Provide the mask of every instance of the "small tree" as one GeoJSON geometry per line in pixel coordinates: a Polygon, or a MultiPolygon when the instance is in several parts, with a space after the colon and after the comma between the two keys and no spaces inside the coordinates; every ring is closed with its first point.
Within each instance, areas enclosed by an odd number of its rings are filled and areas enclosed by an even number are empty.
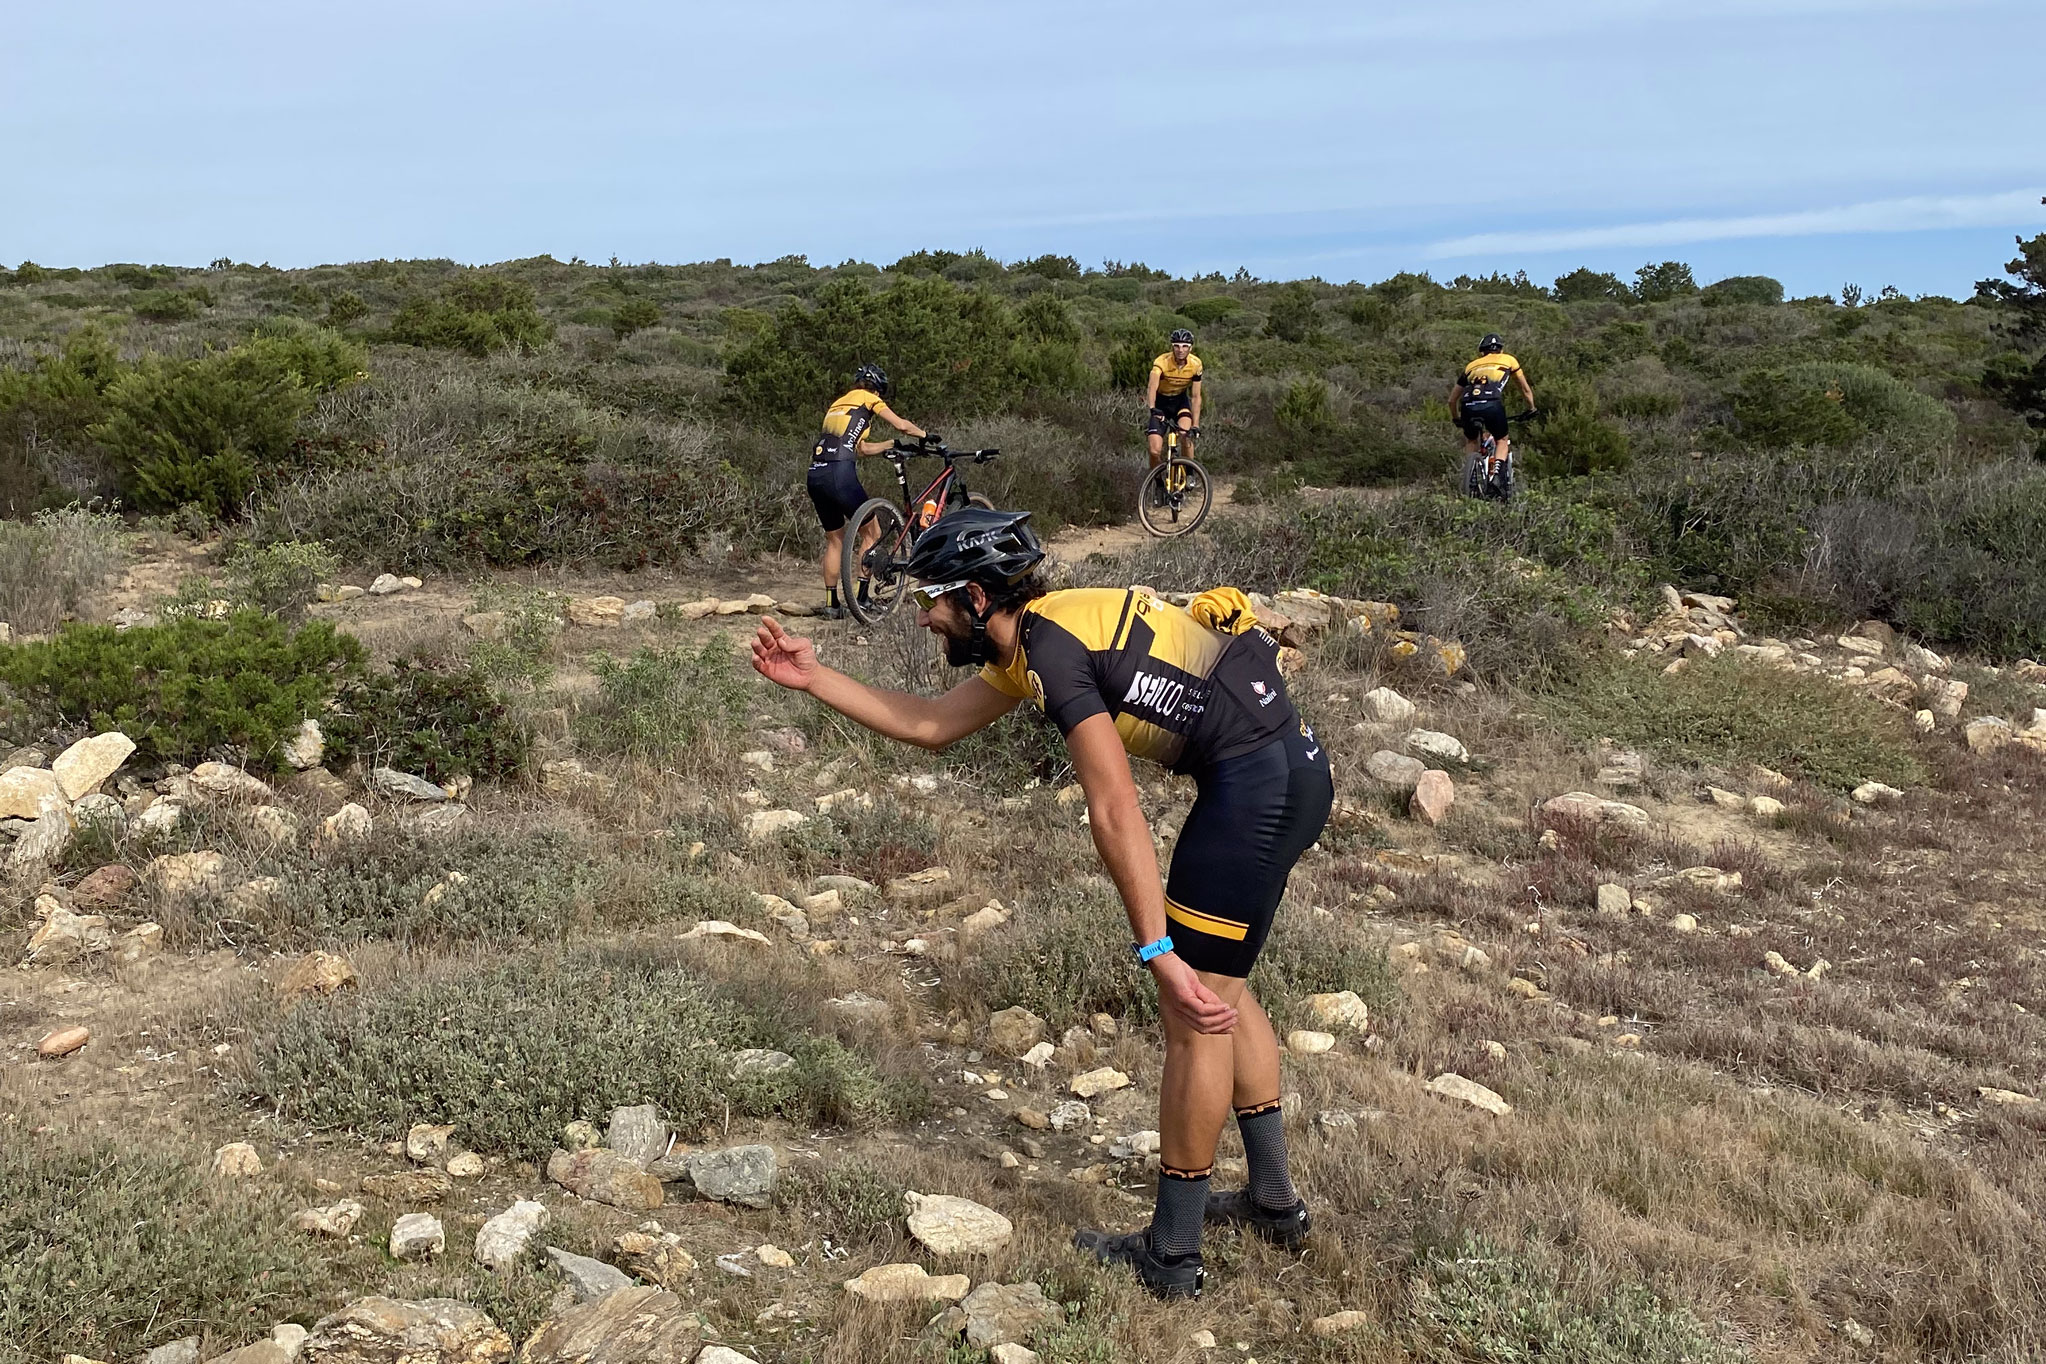
{"type": "MultiPolygon", "coordinates": [[[[2011,280],[1987,279],[1978,283],[1974,301],[1998,308],[2004,329],[2015,346],[1991,359],[1983,374],[1983,388],[2037,430],[2046,430],[2046,353],[2040,349],[2046,342],[2046,232],[2029,239],[2016,238],[2020,253],[2004,267],[2011,280]]],[[[2037,452],[2046,460],[2046,439],[2042,439],[2037,452]]]]}
{"type": "Polygon", "coordinates": [[[1268,311],[1266,334],[1284,341],[1298,343],[1311,340],[1318,331],[1314,292],[1306,282],[1295,281],[1282,287],[1275,296],[1268,311]]]}
{"type": "Polygon", "coordinates": [[[1785,296],[1781,282],[1766,276],[1736,276],[1720,280],[1706,287],[1702,292],[1702,302],[1709,307],[1743,304],[1766,305],[1780,304],[1785,296]]]}
{"type": "Polygon", "coordinates": [[[1609,272],[1599,272],[1583,267],[1555,279],[1553,286],[1554,297],[1559,301],[1567,303],[1597,301],[1626,301],[1632,298],[1632,291],[1618,276],[1609,272]]]}
{"type": "Polygon", "coordinates": [[[1699,293],[1691,267],[1687,264],[1676,261],[1666,261],[1659,264],[1645,264],[1637,270],[1634,294],[1644,302],[1658,302],[1699,293]]]}
{"type": "Polygon", "coordinates": [[[663,318],[659,306],[646,298],[628,300],[613,313],[612,329],[617,339],[622,340],[631,335],[659,324],[663,318]]]}

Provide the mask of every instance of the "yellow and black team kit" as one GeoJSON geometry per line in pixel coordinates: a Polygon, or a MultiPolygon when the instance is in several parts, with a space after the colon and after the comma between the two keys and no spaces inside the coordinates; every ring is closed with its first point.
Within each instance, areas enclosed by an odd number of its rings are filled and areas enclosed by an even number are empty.
{"type": "Polygon", "coordinates": [[[1328,756],[1290,701],[1277,666],[1278,641],[1259,627],[1234,635],[1208,628],[1185,610],[1131,590],[1077,589],[1050,593],[1024,607],[1017,652],[1006,668],[988,664],[980,676],[1004,695],[1034,701],[1065,735],[1094,714],[1110,715],[1127,752],[1193,776],[1198,792],[1175,846],[1165,887],[1174,951],[1197,970],[1246,977],[1264,943],[1294,862],[1320,836],[1333,800],[1328,756]]]}
{"type": "Polygon", "coordinates": [[[1462,428],[1467,438],[1475,440],[1481,430],[1488,430],[1496,439],[1505,437],[1509,431],[1504,401],[1505,389],[1510,378],[1521,370],[1519,363],[1511,354],[1493,353],[1478,357],[1467,364],[1457,383],[1462,392],[1459,407],[1462,428]]]}
{"type": "Polygon", "coordinates": [[[855,469],[860,440],[867,438],[877,412],[885,409],[885,401],[873,391],[855,388],[838,398],[827,410],[813,451],[806,487],[825,531],[839,531],[865,500],[866,494],[855,469]]]}
{"type": "Polygon", "coordinates": [[[1190,353],[1185,365],[1178,365],[1169,351],[1155,358],[1151,369],[1158,377],[1157,392],[1148,429],[1153,434],[1164,434],[1167,421],[1183,412],[1191,413],[1191,388],[1202,380],[1203,366],[1199,357],[1190,353]]]}

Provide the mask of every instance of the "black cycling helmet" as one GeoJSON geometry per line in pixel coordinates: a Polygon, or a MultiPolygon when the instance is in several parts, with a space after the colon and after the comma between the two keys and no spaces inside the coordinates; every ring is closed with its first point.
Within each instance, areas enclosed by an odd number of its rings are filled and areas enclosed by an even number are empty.
{"type": "Polygon", "coordinates": [[[989,587],[1010,585],[1026,576],[1044,560],[1045,550],[1027,523],[1032,513],[986,509],[969,506],[947,515],[917,538],[906,567],[907,576],[925,584],[951,591],[974,582],[989,587]]]}
{"type": "Polygon", "coordinates": [[[885,398],[889,393],[890,387],[888,377],[878,366],[871,364],[863,364],[856,369],[852,379],[855,387],[867,389],[885,398]]]}
{"type": "Polygon", "coordinates": [[[1170,335],[1170,344],[1192,344],[1194,340],[1193,334],[1188,328],[1176,328],[1170,335]]]}
{"type": "Polygon", "coordinates": [[[1480,354],[1489,354],[1501,352],[1505,347],[1504,339],[1497,333],[1488,333],[1481,339],[1480,348],[1480,354]]]}

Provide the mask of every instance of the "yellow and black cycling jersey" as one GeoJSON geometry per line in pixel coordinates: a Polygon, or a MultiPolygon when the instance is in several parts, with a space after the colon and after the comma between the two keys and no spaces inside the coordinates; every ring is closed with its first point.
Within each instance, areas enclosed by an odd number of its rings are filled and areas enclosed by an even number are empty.
{"type": "Polygon", "coordinates": [[[886,409],[885,400],[870,390],[857,388],[846,393],[831,404],[824,418],[820,435],[813,450],[813,462],[856,458],[858,443],[865,438],[877,412],[886,409]]]}
{"type": "Polygon", "coordinates": [[[1158,375],[1157,395],[1161,397],[1171,397],[1186,393],[1192,385],[1201,381],[1203,366],[1199,357],[1190,353],[1184,365],[1177,364],[1169,351],[1153,359],[1152,372],[1158,375]]]}
{"type": "Polygon", "coordinates": [[[1073,589],[1049,593],[1024,607],[1017,653],[1006,668],[988,664],[979,675],[1004,695],[1031,700],[1067,734],[1093,714],[1110,714],[1127,752],[1186,773],[1269,744],[1274,735],[1300,724],[1277,669],[1277,641],[1260,627],[1229,635],[1202,624],[1186,611],[1130,589],[1073,589]]]}
{"type": "Polygon", "coordinates": [[[1463,390],[1463,404],[1470,405],[1503,403],[1506,384],[1520,369],[1519,363],[1512,355],[1500,352],[1480,356],[1468,363],[1457,383],[1463,390]]]}

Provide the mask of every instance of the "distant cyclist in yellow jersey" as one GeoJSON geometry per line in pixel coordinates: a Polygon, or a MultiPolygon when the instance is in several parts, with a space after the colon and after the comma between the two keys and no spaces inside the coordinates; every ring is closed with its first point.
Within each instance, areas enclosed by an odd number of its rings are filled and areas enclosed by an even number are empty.
{"type": "Polygon", "coordinates": [[[1504,395],[1509,378],[1516,383],[1530,414],[1536,411],[1535,397],[1519,361],[1505,351],[1502,336],[1487,333],[1481,340],[1480,356],[1468,363],[1453,384],[1449,394],[1452,417],[1464,433],[1467,454],[1477,454],[1481,432],[1488,432],[1496,439],[1498,456],[1503,459],[1512,452],[1504,395]]]}
{"type": "Polygon", "coordinates": [[[1169,350],[1155,359],[1150,370],[1146,402],[1150,412],[1147,431],[1151,467],[1156,467],[1163,459],[1164,441],[1168,423],[1176,425],[1181,434],[1181,454],[1191,458],[1194,437],[1198,434],[1202,403],[1201,381],[1203,369],[1201,360],[1192,354],[1193,333],[1183,328],[1172,331],[1169,350]]]}
{"type": "MultiPolygon", "coordinates": [[[[935,445],[937,438],[896,415],[884,401],[890,387],[886,374],[874,364],[860,365],[853,377],[853,388],[834,401],[826,412],[808,471],[807,489],[826,536],[821,565],[827,600],[822,614],[828,618],[843,618],[844,608],[837,599],[845,526],[868,496],[856,472],[856,459],[886,453],[893,441],[866,439],[877,417],[905,434],[935,445]]],[[[863,554],[879,536],[880,523],[874,520],[860,549],[863,554]]],[[[863,578],[859,590],[863,601],[868,587],[863,578]]]]}

